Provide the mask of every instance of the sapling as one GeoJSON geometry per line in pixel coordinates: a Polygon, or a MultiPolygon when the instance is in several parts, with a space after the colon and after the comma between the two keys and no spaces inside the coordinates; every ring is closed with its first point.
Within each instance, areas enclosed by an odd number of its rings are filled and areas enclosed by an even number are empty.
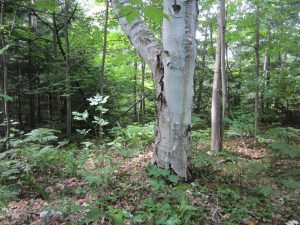
{"type": "MultiPolygon", "coordinates": [[[[102,106],[106,103],[109,96],[102,97],[98,92],[96,95],[92,97],[87,99],[89,101],[89,105],[91,106],[89,111],[87,110],[81,113],[76,111],[72,112],[73,116],[74,116],[74,120],[81,121],[83,121],[91,127],[92,127],[95,132],[95,136],[94,137],[98,140],[103,134],[103,126],[107,125],[108,123],[109,122],[103,119],[103,114],[107,112],[109,110],[105,108],[102,106]],[[93,114],[95,114],[99,112],[99,116],[93,116],[91,119],[91,114],[90,112],[92,108],[94,112],[93,114]]],[[[77,132],[83,136],[85,136],[92,130],[90,129],[76,129],[77,132]]]]}

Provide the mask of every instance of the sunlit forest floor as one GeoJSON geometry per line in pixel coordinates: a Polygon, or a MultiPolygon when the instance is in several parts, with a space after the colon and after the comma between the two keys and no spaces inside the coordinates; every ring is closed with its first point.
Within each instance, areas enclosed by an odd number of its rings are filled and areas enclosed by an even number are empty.
{"type": "Polygon", "coordinates": [[[209,155],[209,131],[198,131],[192,138],[192,146],[190,154],[191,168],[191,179],[187,182],[180,182],[177,177],[168,170],[158,169],[150,164],[152,143],[146,141],[143,133],[140,139],[136,138],[134,144],[115,141],[102,145],[100,149],[93,147],[92,142],[86,142],[84,147],[74,144],[69,144],[64,142],[31,144],[7,151],[5,156],[1,152],[0,159],[7,158],[7,177],[1,176],[1,198],[2,214],[0,218],[0,224],[159,224],[275,224],[288,224],[300,220],[300,205],[299,198],[300,182],[299,157],[268,151],[268,145],[264,143],[255,143],[253,138],[237,136],[226,137],[225,150],[217,155],[209,155]]]}

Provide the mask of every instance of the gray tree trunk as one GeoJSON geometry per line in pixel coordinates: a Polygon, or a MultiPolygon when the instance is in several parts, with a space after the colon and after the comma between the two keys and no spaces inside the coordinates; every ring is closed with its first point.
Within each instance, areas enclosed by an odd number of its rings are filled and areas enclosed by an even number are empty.
{"type": "Polygon", "coordinates": [[[211,116],[211,151],[213,152],[219,152],[222,146],[221,141],[221,136],[220,132],[221,126],[221,69],[220,71],[221,63],[221,57],[220,32],[218,32],[217,37],[217,45],[215,61],[215,67],[213,83],[212,95],[211,116]]]}
{"type": "Polygon", "coordinates": [[[255,15],[256,17],[256,32],[255,37],[256,41],[255,48],[256,69],[256,81],[255,98],[255,122],[254,126],[255,130],[255,135],[254,133],[255,139],[256,139],[258,131],[259,115],[259,80],[260,66],[260,62],[259,57],[260,57],[259,53],[260,43],[260,29],[259,10],[259,6],[257,2],[255,15]]]}
{"type": "MultiPolygon", "coordinates": [[[[8,95],[7,88],[8,90],[8,75],[7,62],[5,52],[3,52],[2,55],[2,62],[3,80],[3,93],[6,95],[8,95]]],[[[8,107],[8,101],[4,99],[4,112],[6,124],[5,135],[6,139],[10,137],[10,119],[8,107]]],[[[4,12],[4,4],[2,1],[1,5],[0,24],[2,27],[4,22],[4,20],[3,22],[4,12]]],[[[1,31],[1,49],[5,47],[5,39],[3,31],[1,31]]]]}
{"type": "MultiPolygon", "coordinates": [[[[170,18],[163,21],[163,46],[161,46],[145,24],[141,20],[136,19],[129,25],[125,17],[119,17],[119,22],[122,28],[139,54],[149,66],[154,76],[156,86],[156,90],[158,105],[158,111],[156,129],[156,139],[153,154],[152,162],[163,168],[168,168],[174,171],[177,175],[183,179],[187,179],[189,174],[187,160],[188,155],[193,93],[193,77],[195,65],[196,51],[196,44],[195,37],[198,13],[196,0],[180,0],[174,1],[164,0],[164,13],[170,18]]],[[[118,16],[118,9],[115,4],[130,4],[122,0],[117,3],[117,1],[113,1],[115,11],[118,16]]]]}
{"type": "Polygon", "coordinates": [[[139,118],[137,106],[136,101],[137,103],[137,79],[138,67],[138,63],[136,59],[134,62],[134,66],[133,83],[134,87],[133,87],[134,103],[134,120],[138,122],[139,122],[139,118]]]}
{"type": "Polygon", "coordinates": [[[221,84],[222,90],[222,110],[220,134],[221,138],[221,150],[223,149],[224,137],[225,121],[225,117],[227,105],[227,82],[226,67],[225,54],[226,56],[225,40],[226,36],[224,35],[226,34],[225,29],[225,0],[219,0],[220,8],[220,21],[219,23],[221,35],[220,37],[221,53],[221,78],[222,86],[221,84]]]}
{"type": "Polygon", "coordinates": [[[141,120],[142,124],[144,122],[145,106],[145,99],[144,95],[145,95],[144,91],[145,87],[145,64],[144,61],[141,65],[141,73],[142,71],[141,78],[141,85],[140,100],[141,98],[140,107],[141,120]]]}
{"type": "Polygon", "coordinates": [[[218,30],[217,41],[217,46],[215,62],[215,68],[213,86],[212,98],[211,119],[211,151],[216,152],[221,151],[223,148],[224,136],[225,116],[227,100],[227,82],[225,70],[225,9],[225,0],[219,0],[218,30]]]}
{"type": "MultiPolygon", "coordinates": [[[[35,88],[35,82],[36,80],[35,75],[34,60],[32,55],[33,49],[33,41],[29,39],[28,44],[28,70],[28,78],[29,98],[29,114],[30,128],[33,129],[35,128],[36,117],[35,116],[36,112],[35,107],[35,94],[33,93],[35,88]]],[[[31,10],[28,15],[29,19],[29,26],[31,30],[31,31],[34,35],[36,30],[37,25],[37,21],[31,10]]],[[[35,1],[31,0],[31,3],[35,3],[33,2],[35,1]]]]}
{"type": "Polygon", "coordinates": [[[71,101],[71,92],[70,73],[70,49],[69,45],[68,28],[68,18],[69,4],[69,0],[65,0],[64,13],[64,32],[66,49],[65,52],[66,55],[65,60],[66,66],[65,70],[66,82],[66,102],[67,116],[66,114],[67,122],[66,126],[67,132],[67,137],[69,138],[71,137],[72,127],[72,120],[71,101]]]}

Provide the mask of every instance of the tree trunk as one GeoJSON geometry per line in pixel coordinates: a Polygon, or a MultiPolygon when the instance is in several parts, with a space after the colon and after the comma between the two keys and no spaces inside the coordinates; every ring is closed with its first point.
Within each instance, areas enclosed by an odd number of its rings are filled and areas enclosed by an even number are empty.
{"type": "Polygon", "coordinates": [[[141,65],[141,69],[142,73],[141,78],[141,88],[140,99],[143,99],[140,102],[140,108],[141,120],[142,124],[144,122],[145,106],[145,99],[144,95],[145,95],[144,91],[145,87],[145,65],[144,61],[141,65]]]}
{"type": "MultiPolygon", "coordinates": [[[[20,88],[22,88],[18,85],[16,93],[17,95],[17,99],[18,115],[18,121],[21,127],[23,125],[22,114],[22,110],[21,95],[20,88]]],[[[19,67],[18,72],[18,81],[20,85],[22,81],[22,77],[21,70],[19,67]]]]}
{"type": "MultiPolygon", "coordinates": [[[[29,98],[29,120],[30,128],[33,129],[35,128],[35,113],[36,115],[35,108],[35,95],[34,91],[35,87],[35,76],[34,61],[32,56],[33,48],[33,41],[30,39],[28,42],[28,78],[29,98]]],[[[29,26],[31,30],[32,33],[35,33],[36,27],[36,19],[34,16],[32,11],[30,11],[29,14],[29,26]]]]}
{"type": "Polygon", "coordinates": [[[69,0],[65,0],[64,13],[64,32],[66,49],[65,51],[66,55],[65,59],[66,67],[65,73],[66,77],[66,104],[67,116],[67,137],[69,138],[71,137],[72,121],[71,102],[71,94],[70,71],[70,51],[68,33],[68,16],[69,4],[69,0]]]}
{"type": "MultiPolygon", "coordinates": [[[[58,71],[57,67],[58,49],[58,41],[57,32],[56,14],[54,13],[52,13],[52,21],[53,25],[52,30],[53,51],[54,58],[53,63],[53,69],[54,75],[57,75],[58,71]]],[[[62,118],[61,112],[60,95],[61,94],[59,90],[57,93],[56,100],[56,116],[58,121],[61,121],[61,116],[62,118]]]]}
{"type": "Polygon", "coordinates": [[[264,113],[268,113],[269,107],[269,101],[268,96],[265,96],[265,93],[268,88],[269,84],[270,74],[270,57],[268,53],[269,52],[266,52],[264,60],[264,68],[263,66],[264,74],[264,81],[263,88],[261,96],[261,113],[262,117],[266,114],[264,113]]]}
{"type": "Polygon", "coordinates": [[[100,75],[100,80],[99,84],[100,94],[102,96],[104,96],[104,83],[105,65],[106,56],[107,46],[107,41],[108,23],[108,15],[109,1],[107,0],[105,0],[105,13],[104,30],[103,48],[102,53],[102,59],[100,75]]]}
{"type": "Polygon", "coordinates": [[[220,128],[221,130],[221,73],[220,69],[221,65],[221,51],[220,36],[221,36],[220,32],[218,32],[217,37],[217,46],[216,50],[215,67],[213,85],[212,95],[211,116],[211,151],[213,152],[217,152],[222,148],[221,139],[220,128]]]}
{"type": "MultiPolygon", "coordinates": [[[[134,62],[134,73],[133,78],[134,86],[133,91],[134,99],[134,103],[136,103],[137,99],[137,80],[138,64],[136,59],[134,62]]],[[[134,104],[134,117],[135,121],[138,121],[139,122],[137,107],[137,104],[134,104]]]]}
{"type": "Polygon", "coordinates": [[[212,97],[211,122],[211,151],[216,152],[223,150],[223,142],[224,132],[225,118],[226,106],[227,84],[225,70],[225,9],[225,0],[219,0],[218,30],[217,41],[217,45],[214,77],[212,97]]]}
{"type": "Polygon", "coordinates": [[[49,91],[47,95],[48,97],[48,118],[49,122],[53,121],[53,112],[52,97],[52,93],[50,92],[49,91]]]}
{"type": "Polygon", "coordinates": [[[259,76],[260,70],[259,66],[260,66],[259,56],[260,38],[260,24],[259,15],[260,17],[259,10],[259,6],[257,2],[256,9],[256,13],[255,11],[256,19],[256,42],[255,47],[256,65],[256,78],[255,103],[255,122],[254,126],[255,130],[255,134],[254,135],[256,140],[258,130],[259,118],[259,76]]]}
{"type": "Polygon", "coordinates": [[[221,127],[220,133],[221,141],[221,150],[223,149],[224,137],[225,121],[225,117],[227,105],[227,85],[226,66],[225,55],[226,51],[225,44],[225,17],[225,0],[219,0],[220,8],[220,22],[219,26],[221,26],[221,31],[220,29],[221,34],[220,38],[221,52],[221,67],[222,95],[222,108],[221,127]]]}
{"type": "MultiPolygon", "coordinates": [[[[156,138],[152,162],[161,167],[171,169],[176,174],[183,179],[187,179],[189,174],[188,169],[187,158],[188,154],[193,93],[193,75],[195,66],[196,50],[196,46],[195,37],[198,13],[196,0],[180,0],[174,1],[164,0],[164,12],[169,18],[163,20],[163,48],[158,42],[147,26],[141,20],[136,19],[129,25],[125,17],[119,17],[119,22],[122,28],[139,54],[149,66],[155,78],[158,106],[158,111],[156,129],[156,138]]],[[[112,1],[117,15],[118,9],[115,4],[129,4],[122,0],[118,2],[112,1]]]]}
{"type": "MultiPolygon", "coordinates": [[[[3,80],[3,93],[6,95],[8,95],[7,91],[8,87],[8,75],[7,62],[5,52],[3,52],[2,55],[2,62],[3,80]]],[[[10,120],[8,106],[8,101],[4,99],[4,113],[6,122],[5,137],[8,138],[10,137],[10,120]]],[[[4,4],[2,1],[1,5],[0,24],[2,27],[4,22],[4,20],[3,22],[4,12],[4,4]]],[[[5,39],[4,34],[2,29],[1,32],[1,48],[2,50],[5,46],[5,39]]]]}

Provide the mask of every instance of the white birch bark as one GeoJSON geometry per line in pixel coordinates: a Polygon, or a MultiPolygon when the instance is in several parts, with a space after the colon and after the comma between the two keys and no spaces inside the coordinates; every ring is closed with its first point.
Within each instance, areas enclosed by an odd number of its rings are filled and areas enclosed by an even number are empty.
{"type": "MultiPolygon", "coordinates": [[[[158,104],[158,110],[156,132],[156,138],[152,161],[154,163],[161,167],[172,169],[177,175],[184,179],[188,179],[188,168],[187,161],[189,146],[189,140],[191,117],[193,90],[193,77],[195,65],[196,51],[195,32],[196,34],[196,24],[198,12],[196,0],[164,0],[164,12],[169,18],[163,20],[163,46],[161,46],[152,34],[147,26],[140,20],[136,18],[130,25],[124,17],[119,18],[119,22],[122,28],[136,49],[138,53],[150,67],[156,81],[156,88],[158,104]]],[[[118,16],[117,2],[113,0],[113,5],[116,13],[118,16]]],[[[124,1],[120,1],[120,4],[129,4],[124,1]]]]}

